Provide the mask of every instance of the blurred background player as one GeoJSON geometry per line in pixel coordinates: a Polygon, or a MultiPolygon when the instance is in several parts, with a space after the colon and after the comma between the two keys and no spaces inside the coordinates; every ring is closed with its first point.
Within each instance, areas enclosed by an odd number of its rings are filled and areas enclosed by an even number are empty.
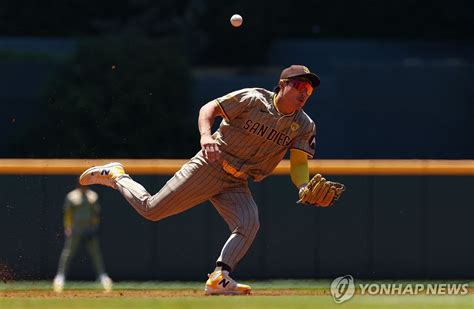
{"type": "Polygon", "coordinates": [[[80,245],[84,244],[91,259],[99,281],[107,292],[112,290],[113,283],[109,276],[106,274],[99,243],[98,232],[100,220],[100,206],[98,202],[98,193],[78,184],[77,188],[68,193],[66,196],[63,209],[64,211],[64,229],[65,241],[59,262],[58,270],[53,282],[53,288],[55,292],[62,292],[70,263],[77,251],[80,245]]]}
{"type": "Polygon", "coordinates": [[[119,163],[112,163],[102,166],[91,167],[80,176],[80,183],[84,185],[101,184],[117,189],[138,213],[149,220],[156,221],[185,211],[205,201],[209,200],[227,223],[231,233],[216,262],[216,266],[205,285],[205,294],[250,294],[251,286],[237,283],[229,275],[245,255],[253,242],[260,226],[257,206],[248,187],[248,178],[259,182],[269,175],[290,149],[291,179],[297,188],[302,189],[309,182],[308,159],[313,157],[315,149],[315,124],[302,109],[316,87],[320,85],[320,78],[303,65],[292,65],[282,71],[276,89],[272,91],[260,88],[245,88],[208,102],[199,111],[198,126],[201,137],[201,150],[172,177],[159,192],[152,196],[145,188],[126,174],[123,165],[119,163]],[[212,135],[211,129],[217,117],[223,117],[219,129],[212,135]]]}

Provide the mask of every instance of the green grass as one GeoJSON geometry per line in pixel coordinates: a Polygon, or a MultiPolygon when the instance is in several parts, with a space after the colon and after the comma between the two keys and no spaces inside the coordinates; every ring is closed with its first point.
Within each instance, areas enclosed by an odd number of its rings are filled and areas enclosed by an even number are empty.
{"type": "MultiPolygon", "coordinates": [[[[12,291],[51,291],[51,281],[29,281],[0,284],[0,309],[7,308],[65,308],[69,309],[78,308],[182,308],[263,308],[267,309],[276,308],[351,308],[355,309],[370,308],[407,308],[411,309],[428,308],[454,308],[458,309],[469,308],[474,308],[474,294],[454,296],[409,295],[399,296],[380,296],[356,295],[350,300],[342,304],[336,304],[330,295],[322,295],[321,291],[328,290],[330,282],[326,280],[317,281],[313,280],[304,281],[298,280],[278,280],[274,281],[261,281],[249,282],[253,287],[255,291],[273,289],[288,289],[294,291],[302,290],[310,291],[310,295],[277,296],[225,296],[203,297],[188,296],[184,297],[155,297],[101,296],[99,284],[92,282],[67,282],[65,291],[99,291],[94,297],[57,297],[53,296],[45,297],[12,297],[12,291]],[[9,297],[4,296],[10,292],[9,297]],[[312,290],[315,295],[311,295],[312,290]]],[[[197,296],[202,296],[203,282],[117,282],[114,286],[114,291],[137,291],[164,290],[168,291],[195,290],[197,296]]]]}
{"type": "MultiPolygon", "coordinates": [[[[114,289],[123,290],[154,290],[158,289],[163,290],[178,290],[193,289],[202,290],[204,287],[204,282],[194,282],[172,281],[162,282],[164,281],[148,281],[136,282],[122,281],[114,283],[114,289]]],[[[253,280],[242,282],[260,289],[327,289],[330,284],[330,280],[280,280],[254,281],[253,280]]],[[[7,284],[0,283],[0,291],[31,290],[50,290],[52,285],[52,281],[18,281],[6,283],[7,284]]],[[[79,281],[66,281],[66,289],[83,290],[92,290],[100,288],[100,284],[95,282],[79,281]]]]}
{"type": "Polygon", "coordinates": [[[454,308],[461,309],[474,308],[474,300],[473,295],[467,296],[406,296],[402,297],[388,296],[373,296],[357,297],[343,304],[335,304],[329,296],[275,296],[267,297],[263,296],[249,297],[236,296],[232,297],[210,297],[196,298],[190,297],[168,298],[104,298],[52,299],[28,298],[0,299],[0,308],[126,308],[231,308],[352,308],[356,309],[369,308],[407,308],[411,309],[428,308],[454,308]]]}

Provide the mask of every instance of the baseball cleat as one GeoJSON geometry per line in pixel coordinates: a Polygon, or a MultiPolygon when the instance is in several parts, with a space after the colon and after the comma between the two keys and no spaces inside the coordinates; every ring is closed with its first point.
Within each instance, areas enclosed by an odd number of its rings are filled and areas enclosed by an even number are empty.
{"type": "Polygon", "coordinates": [[[237,282],[230,277],[228,271],[215,271],[211,274],[210,274],[205,286],[205,295],[242,295],[251,293],[251,287],[247,285],[237,283],[237,282]]]}
{"type": "Polygon", "coordinates": [[[64,275],[56,275],[53,281],[53,288],[54,292],[59,293],[63,292],[65,281],[64,275]]]}
{"type": "Polygon", "coordinates": [[[106,293],[112,291],[113,286],[113,282],[111,278],[106,274],[102,274],[100,277],[100,281],[106,293]]]}
{"type": "Polygon", "coordinates": [[[122,164],[117,162],[113,162],[106,165],[92,167],[83,172],[79,178],[80,185],[86,185],[99,184],[111,187],[116,189],[115,179],[120,176],[125,174],[124,168],[122,164]]]}

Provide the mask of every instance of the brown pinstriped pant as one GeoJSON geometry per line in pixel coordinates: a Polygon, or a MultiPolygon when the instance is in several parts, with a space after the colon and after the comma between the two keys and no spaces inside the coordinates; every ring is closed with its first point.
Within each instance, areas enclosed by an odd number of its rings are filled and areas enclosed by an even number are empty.
{"type": "Polygon", "coordinates": [[[199,153],[183,166],[162,188],[157,194],[151,196],[143,186],[133,180],[127,175],[121,177],[116,180],[117,188],[138,213],[149,220],[156,221],[185,211],[209,199],[219,213],[227,223],[231,231],[231,235],[225,244],[217,261],[225,263],[233,269],[248,250],[252,243],[259,228],[258,209],[253,199],[246,180],[238,179],[222,170],[218,164],[210,165],[199,153]]]}

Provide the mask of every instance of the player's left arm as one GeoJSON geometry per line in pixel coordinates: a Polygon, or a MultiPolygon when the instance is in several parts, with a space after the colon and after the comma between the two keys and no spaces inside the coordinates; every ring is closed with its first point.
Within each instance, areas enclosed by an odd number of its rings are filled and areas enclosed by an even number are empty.
{"type": "Polygon", "coordinates": [[[309,176],[308,159],[314,157],[315,147],[315,136],[316,130],[314,122],[308,118],[308,121],[301,121],[299,129],[303,132],[294,139],[290,147],[290,173],[293,184],[300,190],[305,187],[309,180],[309,176]]]}
{"type": "Polygon", "coordinates": [[[295,149],[290,149],[290,171],[291,179],[294,185],[299,189],[303,188],[309,181],[308,155],[306,152],[295,149]]]}

